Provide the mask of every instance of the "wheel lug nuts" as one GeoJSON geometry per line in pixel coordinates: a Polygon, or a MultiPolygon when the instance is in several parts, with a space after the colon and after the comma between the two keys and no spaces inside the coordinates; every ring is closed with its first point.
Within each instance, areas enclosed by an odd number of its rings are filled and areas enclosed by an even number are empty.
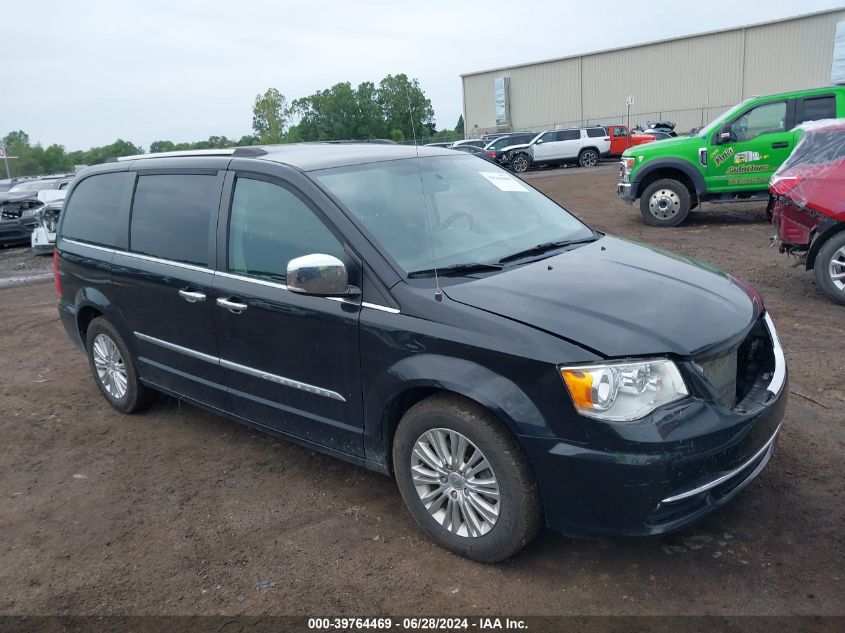
{"type": "Polygon", "coordinates": [[[445,484],[447,482],[447,478],[444,476],[445,477],[441,477],[440,481],[445,484]]]}
{"type": "Polygon", "coordinates": [[[457,491],[452,491],[451,496],[453,499],[457,498],[457,491]]]}

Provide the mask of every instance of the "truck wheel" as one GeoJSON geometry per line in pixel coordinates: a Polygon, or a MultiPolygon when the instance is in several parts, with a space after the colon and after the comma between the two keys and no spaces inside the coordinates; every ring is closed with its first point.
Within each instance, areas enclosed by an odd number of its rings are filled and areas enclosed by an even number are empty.
{"type": "Polygon", "coordinates": [[[403,417],[396,431],[393,447],[393,462],[395,475],[402,498],[418,525],[439,545],[459,555],[482,562],[496,562],[510,557],[532,540],[542,526],[541,502],[537,485],[523,452],[509,433],[486,409],[467,399],[449,394],[438,394],[417,403],[403,417]]]}
{"type": "Polygon", "coordinates": [[[531,164],[531,160],[529,156],[525,153],[519,153],[511,159],[510,165],[512,170],[517,173],[524,173],[530,168],[531,164]]]}
{"type": "Polygon", "coordinates": [[[840,232],[828,240],[820,249],[815,260],[814,271],[817,282],[826,295],[833,301],[841,305],[845,305],[845,232],[840,232]]]}
{"type": "Polygon", "coordinates": [[[578,158],[578,162],[581,167],[593,167],[597,165],[599,160],[598,153],[594,150],[590,149],[586,149],[581,151],[578,158]]]}
{"type": "Polygon", "coordinates": [[[642,194],[640,202],[641,213],[646,223],[652,226],[663,227],[673,227],[682,223],[688,215],[691,207],[691,197],[687,188],[682,182],[672,179],[661,179],[648,186],[642,194]]]}
{"type": "Polygon", "coordinates": [[[106,400],[115,408],[124,413],[133,413],[147,407],[153,400],[155,392],[142,384],[139,378],[128,348],[120,335],[111,323],[103,317],[97,317],[89,324],[86,335],[86,348],[90,367],[96,383],[106,400]]]}

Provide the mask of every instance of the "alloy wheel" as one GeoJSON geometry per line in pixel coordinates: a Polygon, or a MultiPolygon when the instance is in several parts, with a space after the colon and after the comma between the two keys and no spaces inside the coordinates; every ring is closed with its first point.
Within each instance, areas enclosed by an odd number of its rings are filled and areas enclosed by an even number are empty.
{"type": "Polygon", "coordinates": [[[829,264],[829,273],[831,280],[838,290],[842,291],[845,290],[845,245],[836,251],[832,257],[829,264]]]}
{"type": "Polygon", "coordinates": [[[124,361],[116,344],[108,335],[100,333],[96,336],[93,342],[92,349],[94,365],[99,379],[107,393],[117,400],[122,399],[127,392],[128,379],[124,361]]]}
{"type": "Polygon", "coordinates": [[[427,511],[443,528],[456,535],[473,538],[483,536],[495,527],[500,515],[501,505],[499,485],[490,463],[478,447],[462,434],[449,429],[436,428],[427,431],[418,438],[414,446],[411,462],[412,479],[417,493],[427,511]]]}
{"type": "Polygon", "coordinates": [[[593,167],[598,163],[598,159],[595,152],[589,151],[585,151],[581,156],[580,163],[582,167],[593,167]]]}

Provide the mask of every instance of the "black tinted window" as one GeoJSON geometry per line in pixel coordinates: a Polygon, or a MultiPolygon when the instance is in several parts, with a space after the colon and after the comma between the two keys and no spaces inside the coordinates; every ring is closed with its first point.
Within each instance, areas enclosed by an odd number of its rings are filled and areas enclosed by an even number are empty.
{"type": "Polygon", "coordinates": [[[215,216],[219,203],[219,196],[216,177],[212,175],[151,175],[139,177],[135,192],[131,218],[130,247],[132,251],[157,257],[204,266],[208,264],[209,221],[215,216]]]}
{"type": "Polygon", "coordinates": [[[580,138],[580,130],[563,130],[558,132],[558,140],[561,141],[576,140],[580,138]]]}
{"type": "Polygon", "coordinates": [[[287,264],[290,260],[304,255],[317,253],[333,255],[344,260],[343,248],[331,232],[297,196],[282,187],[263,181],[240,178],[236,182],[229,229],[228,263],[230,272],[272,280],[285,283],[287,264]]]}
{"type": "MultiPolygon", "coordinates": [[[[89,177],[80,182],[73,191],[65,209],[61,235],[65,237],[108,246],[116,246],[118,237],[119,227],[119,210],[124,191],[131,180],[131,175],[125,172],[109,173],[89,177]]],[[[125,236],[125,224],[122,228],[125,236]]]]}
{"type": "Polygon", "coordinates": [[[835,98],[832,94],[818,97],[808,97],[803,100],[803,115],[799,122],[820,120],[831,118],[836,118],[835,103],[835,98]]]}
{"type": "Polygon", "coordinates": [[[603,128],[587,128],[587,136],[591,138],[602,137],[607,136],[607,131],[603,128]]]}

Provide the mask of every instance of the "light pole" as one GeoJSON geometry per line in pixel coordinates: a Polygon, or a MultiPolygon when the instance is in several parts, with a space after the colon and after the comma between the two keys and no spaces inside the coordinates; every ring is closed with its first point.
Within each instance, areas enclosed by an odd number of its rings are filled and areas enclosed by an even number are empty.
{"type": "Polygon", "coordinates": [[[11,179],[10,171],[6,149],[5,145],[0,144],[0,153],[4,160],[7,178],[7,179],[11,179]]]}

